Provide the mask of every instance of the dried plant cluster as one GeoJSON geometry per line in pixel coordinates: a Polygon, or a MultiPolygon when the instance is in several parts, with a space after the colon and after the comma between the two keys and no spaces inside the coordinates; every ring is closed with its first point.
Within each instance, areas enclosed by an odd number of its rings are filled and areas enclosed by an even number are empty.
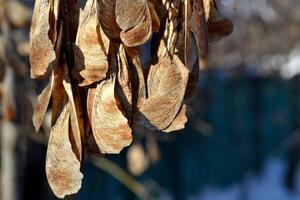
{"type": "Polygon", "coordinates": [[[31,73],[32,78],[49,78],[49,83],[40,95],[35,110],[33,120],[35,128],[38,132],[52,95],[52,127],[49,140],[46,164],[46,172],[50,186],[56,195],[61,198],[77,192],[81,186],[83,176],[80,170],[85,150],[92,151],[96,145],[102,154],[116,154],[132,142],[132,131],[141,127],[166,132],[182,129],[187,120],[186,113],[186,104],[196,88],[199,70],[199,59],[207,53],[209,41],[217,40],[231,33],[233,27],[231,22],[228,18],[221,16],[214,0],[86,0],[83,8],[79,8],[79,4],[74,0],[36,0],[35,5],[30,35],[30,51],[31,73]],[[151,43],[151,60],[147,63],[142,65],[140,59],[140,46],[148,41],[151,43]]]}

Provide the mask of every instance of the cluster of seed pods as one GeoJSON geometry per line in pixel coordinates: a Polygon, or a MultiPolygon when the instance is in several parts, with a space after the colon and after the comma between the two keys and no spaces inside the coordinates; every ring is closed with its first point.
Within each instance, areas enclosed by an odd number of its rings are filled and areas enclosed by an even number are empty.
{"type": "Polygon", "coordinates": [[[34,127],[39,131],[50,100],[52,107],[52,126],[48,146],[46,164],[46,172],[49,184],[56,196],[62,198],[66,195],[74,194],[80,189],[83,176],[80,170],[85,152],[96,148],[103,154],[117,154],[132,142],[132,132],[142,128],[159,131],[166,132],[182,129],[187,121],[186,112],[186,106],[196,87],[199,71],[199,59],[207,53],[209,41],[217,40],[232,33],[233,25],[229,19],[221,15],[214,0],[87,0],[83,2],[72,0],[36,0],[35,5],[30,35],[30,51],[31,73],[32,78],[45,78],[49,80],[48,84],[39,96],[33,118],[34,127]],[[151,45],[151,58],[148,62],[141,64],[140,57],[141,52],[140,47],[147,42],[151,45]]]}

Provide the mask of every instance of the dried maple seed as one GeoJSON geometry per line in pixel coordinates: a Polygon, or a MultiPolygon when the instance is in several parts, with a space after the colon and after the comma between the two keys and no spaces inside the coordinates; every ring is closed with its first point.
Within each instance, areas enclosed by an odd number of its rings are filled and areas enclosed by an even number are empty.
{"type": "Polygon", "coordinates": [[[53,44],[49,38],[48,33],[50,29],[49,19],[51,6],[49,1],[45,0],[36,0],[32,20],[32,24],[30,32],[30,54],[31,72],[31,76],[34,78],[41,76],[45,74],[50,63],[55,60],[56,57],[53,44]]]}
{"type": "Polygon", "coordinates": [[[130,144],[132,140],[131,130],[128,124],[128,121],[118,107],[117,102],[115,98],[115,87],[116,77],[114,76],[109,79],[104,81],[103,81],[97,85],[94,97],[93,96],[94,101],[93,104],[91,117],[93,133],[94,137],[99,148],[102,153],[107,153],[114,154],[119,153],[122,149],[130,144]]]}
{"type": "Polygon", "coordinates": [[[78,48],[75,48],[76,54],[75,53],[76,65],[80,70],[80,74],[84,79],[80,86],[86,86],[91,84],[103,80],[106,76],[107,71],[108,73],[108,62],[107,57],[110,41],[104,33],[99,23],[98,18],[96,4],[97,6],[97,0],[87,0],[84,10],[80,10],[80,17],[79,26],[77,34],[76,44],[78,48]]]}
{"type": "Polygon", "coordinates": [[[46,172],[49,183],[53,191],[58,198],[63,198],[67,195],[77,193],[81,186],[83,176],[80,170],[80,162],[77,158],[73,152],[71,144],[69,140],[69,127],[70,111],[69,104],[66,104],[61,113],[54,126],[52,127],[48,146],[46,162],[46,172]]]}
{"type": "MultiPolygon", "coordinates": [[[[186,111],[188,102],[195,92],[197,86],[199,74],[199,63],[208,50],[208,42],[219,39],[231,33],[233,27],[231,21],[221,15],[214,0],[87,0],[83,9],[78,9],[77,0],[36,0],[30,35],[30,51],[31,73],[32,78],[50,77],[48,84],[39,96],[33,118],[33,122],[36,130],[40,128],[52,94],[52,126],[48,146],[46,162],[46,173],[50,187],[58,198],[63,198],[67,195],[77,193],[81,186],[83,176],[80,170],[85,153],[116,154],[132,143],[132,129],[141,132],[150,132],[158,130],[165,133],[183,129],[187,120],[186,111]],[[151,47],[151,58],[141,65],[141,45],[147,42],[151,47]]],[[[156,146],[155,154],[150,155],[151,160],[156,160],[160,157],[156,146]]],[[[137,170],[142,171],[143,166],[137,170]]]]}

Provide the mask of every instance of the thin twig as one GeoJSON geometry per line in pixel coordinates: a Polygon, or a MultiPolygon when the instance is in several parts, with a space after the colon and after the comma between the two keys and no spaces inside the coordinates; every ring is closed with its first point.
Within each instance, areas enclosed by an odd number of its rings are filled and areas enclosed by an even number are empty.
{"type": "Polygon", "coordinates": [[[140,183],[124,170],[117,165],[111,161],[105,158],[101,157],[92,156],[91,159],[92,163],[97,167],[103,170],[111,175],[115,178],[127,188],[135,194],[139,199],[146,200],[152,200],[154,199],[143,184],[140,183]]]}

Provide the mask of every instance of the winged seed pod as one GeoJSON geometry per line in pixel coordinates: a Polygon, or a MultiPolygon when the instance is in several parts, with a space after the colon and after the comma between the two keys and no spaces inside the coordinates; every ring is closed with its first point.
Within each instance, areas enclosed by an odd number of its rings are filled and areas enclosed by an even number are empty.
{"type": "Polygon", "coordinates": [[[55,60],[56,57],[54,49],[53,41],[51,41],[48,34],[51,28],[50,25],[50,19],[49,19],[51,11],[51,5],[50,1],[44,0],[36,0],[32,19],[32,23],[30,33],[30,55],[31,71],[31,75],[34,79],[45,74],[50,63],[55,60]]]}
{"type": "Polygon", "coordinates": [[[103,80],[106,76],[107,71],[108,73],[108,62],[107,58],[110,41],[104,33],[99,23],[97,12],[97,0],[87,0],[84,10],[80,10],[80,16],[77,34],[75,53],[75,59],[76,67],[80,69],[80,74],[84,79],[80,86],[86,86],[91,84],[103,80]]]}
{"type": "Polygon", "coordinates": [[[33,124],[38,132],[50,101],[52,106],[52,127],[49,139],[46,163],[46,172],[49,184],[56,196],[60,198],[76,193],[80,189],[83,176],[80,170],[84,159],[84,152],[99,152],[103,154],[116,154],[131,143],[134,131],[153,130],[167,133],[184,128],[187,118],[188,102],[196,89],[198,80],[200,59],[208,53],[208,41],[216,40],[231,33],[233,27],[231,22],[228,18],[221,16],[215,0],[85,0],[82,7],[73,0],[37,0],[35,4],[30,35],[30,49],[31,77],[36,78],[48,78],[48,84],[38,98],[33,118],[33,124]],[[151,44],[151,60],[143,65],[140,60],[141,52],[139,47],[147,42],[151,44]]]}

